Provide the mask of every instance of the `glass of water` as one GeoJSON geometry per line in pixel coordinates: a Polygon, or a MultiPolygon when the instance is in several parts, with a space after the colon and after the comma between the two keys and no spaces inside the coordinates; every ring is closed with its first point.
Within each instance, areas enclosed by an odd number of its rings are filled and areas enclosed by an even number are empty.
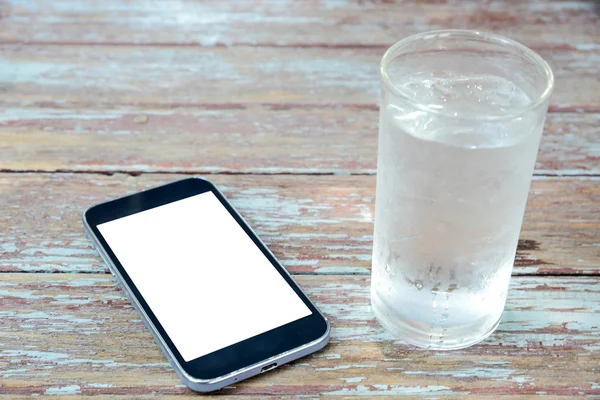
{"type": "Polygon", "coordinates": [[[394,335],[410,344],[431,349],[455,349],[470,346],[489,336],[498,325],[504,306],[535,161],[553,86],[553,74],[547,63],[538,55],[521,44],[499,36],[475,31],[449,30],[416,35],[396,43],[385,54],[381,63],[382,94],[380,117],[374,240],[371,295],[373,312],[381,324],[394,335]]]}

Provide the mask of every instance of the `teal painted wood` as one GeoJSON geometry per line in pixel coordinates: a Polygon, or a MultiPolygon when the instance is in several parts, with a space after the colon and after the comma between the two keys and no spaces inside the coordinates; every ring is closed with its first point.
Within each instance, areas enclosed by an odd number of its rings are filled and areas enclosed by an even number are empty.
{"type": "MultiPolygon", "coordinates": [[[[200,109],[190,108],[167,110],[144,107],[134,107],[111,109],[74,109],[17,107],[4,109],[0,116],[0,169],[17,170],[54,171],[59,170],[212,173],[262,173],[374,174],[376,169],[378,111],[348,107],[279,109],[275,107],[250,107],[242,109],[200,109]]],[[[544,175],[600,175],[600,114],[549,113],[536,164],[536,173],[544,175]]]]}
{"type": "Polygon", "coordinates": [[[0,5],[5,27],[0,30],[0,41],[27,43],[96,44],[160,44],[166,46],[186,45],[201,46],[311,46],[334,47],[361,46],[387,46],[405,36],[430,30],[452,28],[487,30],[508,36],[537,48],[572,49],[583,50],[598,47],[598,31],[599,17],[594,1],[489,1],[483,2],[446,0],[422,2],[400,1],[379,1],[323,0],[306,2],[271,0],[179,2],[132,0],[126,2],[117,0],[55,0],[51,2],[35,0],[7,0],[0,5]]]}
{"type": "MultiPolygon", "coordinates": [[[[369,274],[372,246],[375,176],[333,176],[211,175],[207,176],[221,187],[290,272],[297,274],[369,274]]],[[[83,211],[91,205],[146,188],[166,183],[190,175],[146,174],[136,177],[120,174],[109,176],[94,174],[11,174],[0,174],[0,259],[0,272],[105,272],[104,264],[83,233],[80,217],[83,211]]],[[[538,177],[533,182],[516,261],[515,274],[600,274],[600,222],[597,217],[600,200],[600,178],[550,178],[538,177]]]]}
{"type": "MultiPolygon", "coordinates": [[[[369,277],[301,276],[296,279],[332,322],[332,341],[323,351],[262,376],[226,389],[221,393],[228,396],[251,397],[303,395],[313,397],[322,395],[335,397],[408,396],[431,398],[462,398],[466,396],[523,396],[543,393],[568,398],[600,395],[598,368],[600,361],[600,282],[597,277],[513,277],[505,312],[498,330],[486,341],[469,349],[447,352],[417,350],[395,340],[376,323],[369,310],[369,277]]],[[[71,274],[7,274],[0,283],[0,338],[0,396],[11,398],[18,395],[71,394],[115,396],[193,395],[177,378],[125,297],[110,275],[71,274]]]]}
{"type": "Polygon", "coordinates": [[[175,172],[217,174],[211,175],[330,318],[334,326],[332,343],[323,352],[222,392],[230,398],[306,397],[451,398],[526,398],[543,394],[551,398],[599,398],[600,245],[598,165],[600,21],[597,4],[590,1],[457,2],[448,0],[423,2],[320,0],[305,2],[255,0],[228,2],[117,0],[0,0],[0,172],[0,253],[0,397],[13,399],[37,395],[145,398],[153,395],[192,396],[179,382],[82,233],[80,214],[91,204],[189,175],[148,174],[144,172],[175,172]],[[473,28],[504,34],[534,48],[550,62],[558,80],[537,165],[537,176],[533,184],[518,251],[506,312],[499,330],[482,345],[452,353],[416,351],[389,337],[371,317],[368,302],[373,207],[379,58],[391,43],[410,34],[440,28],[473,28]]]}
{"type": "MultiPolygon", "coordinates": [[[[175,108],[226,108],[235,110],[258,105],[264,105],[284,110],[288,108],[324,106],[331,107],[346,106],[375,109],[379,93],[379,63],[385,48],[341,48],[238,47],[234,49],[221,47],[167,46],[53,46],[12,44],[0,46],[0,89],[3,93],[0,104],[4,108],[29,106],[58,108],[75,110],[92,106],[107,109],[123,107],[158,108],[164,110],[175,108]]],[[[550,103],[550,112],[600,112],[600,83],[597,78],[600,64],[600,49],[593,48],[584,51],[565,49],[540,49],[538,53],[549,62],[555,74],[556,84],[550,103]]]]}

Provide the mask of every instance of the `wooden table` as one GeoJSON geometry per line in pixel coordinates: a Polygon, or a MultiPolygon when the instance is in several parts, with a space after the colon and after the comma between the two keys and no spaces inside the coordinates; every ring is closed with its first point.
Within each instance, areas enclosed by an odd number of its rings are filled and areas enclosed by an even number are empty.
{"type": "Polygon", "coordinates": [[[331,344],[321,352],[218,393],[233,398],[284,396],[463,398],[546,395],[550,398],[600,397],[600,6],[594,1],[443,1],[416,2],[328,0],[318,1],[66,0],[0,0],[0,397],[13,398],[44,394],[144,398],[157,394],[178,397],[195,395],[182,385],[82,231],[81,211],[95,203],[194,174],[207,176],[221,187],[328,317],[333,325],[331,344]],[[451,27],[481,29],[507,35],[533,48],[551,64],[557,78],[532,185],[505,314],[497,331],[484,343],[458,352],[419,351],[395,340],[374,321],[368,305],[376,160],[378,63],[387,46],[411,33],[451,27]]]}

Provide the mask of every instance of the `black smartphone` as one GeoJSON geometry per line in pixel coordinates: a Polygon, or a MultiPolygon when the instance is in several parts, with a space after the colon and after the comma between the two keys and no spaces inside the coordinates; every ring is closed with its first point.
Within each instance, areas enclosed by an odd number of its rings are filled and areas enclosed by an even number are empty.
{"type": "Polygon", "coordinates": [[[83,216],[84,227],[98,251],[140,315],[179,377],[191,389],[204,392],[212,391],[271,369],[321,349],[329,340],[330,325],[241,216],[211,182],[199,178],[189,178],[91,207],[83,216]]]}

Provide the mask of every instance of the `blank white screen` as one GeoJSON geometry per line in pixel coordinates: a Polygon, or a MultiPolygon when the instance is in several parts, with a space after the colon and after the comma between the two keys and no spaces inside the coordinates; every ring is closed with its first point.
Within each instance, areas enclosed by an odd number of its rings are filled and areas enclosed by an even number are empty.
{"type": "Polygon", "coordinates": [[[98,229],[185,360],[189,361],[307,316],[312,313],[211,191],[98,225],[98,229]]]}

